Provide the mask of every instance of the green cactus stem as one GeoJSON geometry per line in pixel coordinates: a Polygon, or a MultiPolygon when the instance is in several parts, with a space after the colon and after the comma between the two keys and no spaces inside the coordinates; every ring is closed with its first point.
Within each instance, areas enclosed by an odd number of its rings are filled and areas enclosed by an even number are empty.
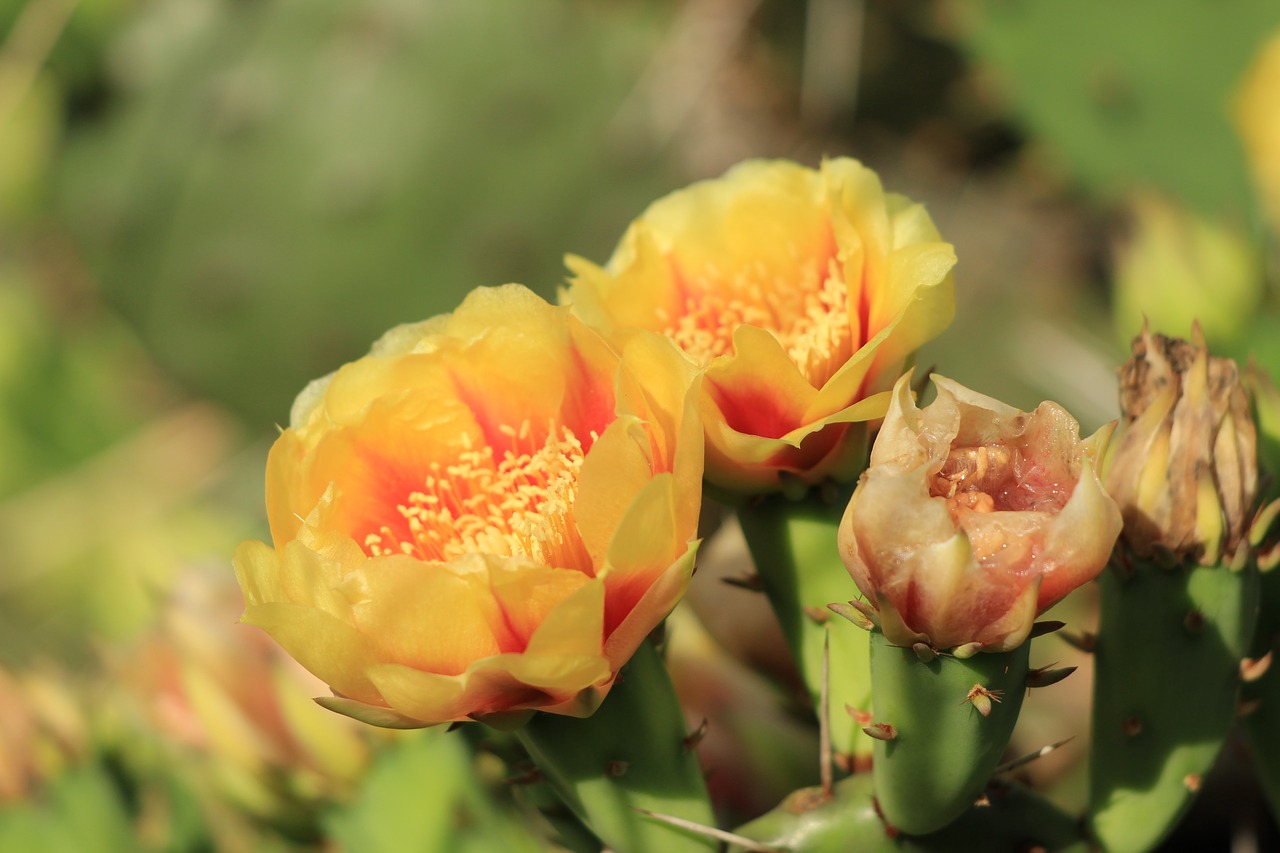
{"type": "Polygon", "coordinates": [[[1120,561],[1101,575],[1101,619],[1096,641],[1095,685],[1089,817],[1098,843],[1109,853],[1151,851],[1185,813],[1217,756],[1235,718],[1240,684],[1240,662],[1247,652],[1257,612],[1258,573],[1251,567],[1236,572],[1227,568],[1178,565],[1166,568],[1153,563],[1120,561]]]}
{"type": "MultiPolygon", "coordinates": [[[[876,808],[869,774],[860,774],[837,782],[831,797],[825,797],[819,787],[797,790],[773,810],[736,830],[734,834],[757,841],[765,848],[798,853],[964,853],[999,851],[1040,850],[1050,853],[1088,850],[1077,819],[1025,788],[1011,783],[993,783],[985,789],[983,803],[971,806],[946,828],[928,835],[912,836],[898,834],[887,828],[876,808]]],[[[738,853],[747,848],[730,846],[729,850],[738,853]]]]}
{"type": "Polygon", "coordinates": [[[871,755],[871,740],[863,736],[853,714],[870,710],[870,678],[868,668],[867,633],[835,617],[827,608],[828,603],[847,600],[858,591],[838,554],[837,531],[851,489],[828,496],[815,489],[797,501],[778,494],[736,509],[763,588],[778,618],[815,709],[821,702],[824,643],[830,638],[830,680],[827,702],[832,747],[837,754],[854,757],[871,755]]]}
{"type": "Polygon", "coordinates": [[[704,853],[715,848],[714,841],[645,816],[641,810],[677,817],[700,825],[715,824],[706,786],[694,751],[687,747],[684,718],[659,653],[648,642],[643,642],[596,713],[584,719],[538,713],[516,733],[542,775],[570,809],[610,850],[622,853],[704,853]]]}
{"type": "MultiPolygon", "coordinates": [[[[1249,744],[1253,762],[1273,813],[1280,816],[1280,572],[1273,568],[1260,576],[1261,610],[1251,652],[1251,660],[1261,663],[1271,656],[1265,669],[1243,685],[1240,708],[1242,729],[1249,744]]],[[[1254,665],[1255,673],[1262,666],[1254,665]]]]}
{"type": "Polygon", "coordinates": [[[892,646],[879,631],[870,633],[870,665],[873,688],[872,727],[891,727],[892,737],[874,738],[873,774],[876,798],[886,823],[905,834],[924,835],[945,827],[968,809],[984,790],[1008,743],[1028,685],[1030,641],[1007,653],[977,653],[964,659],[951,654],[938,654],[927,661],[913,648],[892,646]]]}

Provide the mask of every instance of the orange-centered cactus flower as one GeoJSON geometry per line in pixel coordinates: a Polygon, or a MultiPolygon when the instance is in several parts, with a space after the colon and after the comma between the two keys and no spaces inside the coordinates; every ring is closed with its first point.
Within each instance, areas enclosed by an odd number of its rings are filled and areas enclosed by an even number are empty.
{"type": "Polygon", "coordinates": [[[236,553],[235,566],[248,603],[244,621],[260,626],[336,692],[321,704],[368,721],[389,725],[423,725],[470,718],[510,718],[532,709],[580,716],[593,711],[624,662],[681,597],[692,571],[702,469],[702,446],[693,369],[669,342],[657,335],[633,336],[619,354],[565,309],[548,305],[525,288],[511,285],[474,291],[455,313],[390,331],[362,358],[305,389],[267,460],[267,507],[274,545],[246,542],[236,553]]]}
{"type": "Polygon", "coordinates": [[[1082,442],[1077,422],[1057,404],[1046,402],[1027,414],[935,374],[936,400],[922,410],[912,401],[908,373],[899,380],[864,474],[848,506],[840,530],[841,555],[860,590],[879,612],[880,626],[889,642],[905,646],[923,642],[937,649],[980,646],[983,651],[1007,651],[1022,644],[1036,616],[1102,571],[1122,526],[1119,510],[1102,488],[1096,469],[1112,428],[1111,424],[1082,442]]]}
{"type": "Polygon", "coordinates": [[[885,193],[876,175],[854,160],[834,158],[815,170],[786,162],[748,161],[719,179],[700,182],[657,201],[630,227],[605,268],[571,256],[569,264],[575,276],[567,297],[581,316],[598,325],[638,328],[665,333],[706,370],[701,408],[705,425],[708,481],[733,492],[777,491],[789,478],[812,484],[830,476],[852,477],[866,446],[845,439],[850,424],[881,418],[887,402],[883,396],[916,348],[945,328],[954,316],[953,247],[942,241],[924,209],[903,197],[885,193]]]}

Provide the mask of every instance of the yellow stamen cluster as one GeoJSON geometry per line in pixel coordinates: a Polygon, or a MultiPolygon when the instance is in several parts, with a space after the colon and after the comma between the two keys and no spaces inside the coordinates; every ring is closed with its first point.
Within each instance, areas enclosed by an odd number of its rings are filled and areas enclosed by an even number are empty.
{"type": "Polygon", "coordinates": [[[808,379],[819,387],[851,356],[851,337],[848,291],[836,262],[830,259],[823,270],[819,261],[798,259],[789,269],[796,271],[795,277],[778,278],[761,262],[728,275],[712,265],[686,281],[687,297],[679,317],[666,317],[667,327],[664,331],[687,353],[704,362],[733,351],[732,335],[739,325],[748,324],[769,330],[808,379]]]}
{"type": "Polygon", "coordinates": [[[492,446],[464,450],[451,465],[433,462],[422,489],[411,493],[396,509],[407,524],[408,536],[404,536],[405,525],[386,525],[365,537],[365,549],[374,557],[401,552],[428,561],[443,561],[467,553],[485,553],[506,556],[523,555],[550,566],[578,568],[591,566],[576,527],[574,509],[579,473],[585,455],[580,441],[568,427],[549,424],[544,442],[536,442],[527,420],[518,428],[500,427],[512,443],[499,460],[492,446]]]}

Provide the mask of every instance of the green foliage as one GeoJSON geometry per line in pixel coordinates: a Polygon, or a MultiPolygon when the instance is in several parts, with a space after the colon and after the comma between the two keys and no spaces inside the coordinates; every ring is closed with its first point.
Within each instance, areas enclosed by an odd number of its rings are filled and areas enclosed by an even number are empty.
{"type": "Polygon", "coordinates": [[[355,801],[326,818],[327,831],[340,848],[355,853],[393,853],[410,849],[424,853],[482,853],[499,850],[515,853],[535,853],[546,848],[501,805],[478,776],[475,759],[460,734],[434,729],[404,740],[383,754],[365,778],[355,801]]]}
{"type": "Polygon", "coordinates": [[[601,256],[642,202],[657,195],[658,164],[611,123],[656,33],[649,18],[627,7],[582,16],[574,2],[481,0],[459,4],[425,4],[386,0],[240,3],[205,0],[187,4],[158,4],[122,37],[121,74],[127,96],[106,123],[77,132],[60,171],[62,208],[110,299],[175,375],[260,421],[283,421],[290,401],[306,382],[361,354],[386,327],[448,311],[473,287],[518,279],[549,296],[562,279],[561,254],[570,249],[601,256]]]}
{"type": "Polygon", "coordinates": [[[1090,817],[1096,838],[1109,853],[1136,853],[1153,849],[1186,811],[1213,764],[1234,722],[1240,685],[1240,662],[1247,652],[1257,614],[1258,574],[1252,567],[1236,572],[1217,566],[1163,566],[1136,562],[1126,577],[1113,567],[1101,575],[1101,620],[1097,638],[1092,732],[1090,817]]]}
{"type": "Polygon", "coordinates": [[[56,316],[36,294],[31,278],[21,266],[0,263],[0,501],[28,488],[48,477],[68,470],[116,442],[145,421],[145,401],[130,391],[142,390],[150,366],[125,330],[100,318],[67,320],[56,316]]]}
{"type": "Polygon", "coordinates": [[[994,70],[1016,113],[1086,187],[1106,197],[1136,185],[1155,186],[1206,213],[1245,213],[1252,201],[1240,145],[1228,118],[1228,98],[1265,35],[1280,22],[1280,14],[1272,0],[1233,0],[1229,3],[1206,3],[1199,0],[1081,0],[1071,3],[1030,0],[983,0],[952,5],[965,16],[963,43],[979,61],[994,70]]]}
{"type": "Polygon", "coordinates": [[[0,806],[0,850],[25,851],[75,850],[79,853],[130,853],[139,849],[139,842],[130,823],[125,807],[109,776],[101,767],[90,765],[64,773],[51,782],[40,798],[9,806],[0,806]]]}
{"type": "Polygon", "coordinates": [[[1120,341],[1126,344],[1148,323],[1152,331],[1187,338],[1194,322],[1199,322],[1213,351],[1239,353],[1247,330],[1256,323],[1265,292],[1259,248],[1237,228],[1194,213],[1157,196],[1143,195],[1133,198],[1129,207],[1132,219],[1131,232],[1115,253],[1115,322],[1120,341]]]}
{"type": "Polygon", "coordinates": [[[1241,726],[1251,750],[1251,758],[1273,814],[1280,815],[1280,659],[1280,572],[1273,568],[1262,575],[1260,582],[1261,607],[1250,653],[1251,658],[1260,662],[1270,655],[1269,665],[1257,680],[1245,684],[1241,692],[1241,726]]]}

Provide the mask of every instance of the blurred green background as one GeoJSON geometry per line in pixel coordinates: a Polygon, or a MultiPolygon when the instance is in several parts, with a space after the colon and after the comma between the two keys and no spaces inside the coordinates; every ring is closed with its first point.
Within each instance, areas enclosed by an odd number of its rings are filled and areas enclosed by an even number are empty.
{"type": "MultiPolygon", "coordinates": [[[[542,816],[540,786],[503,784],[523,771],[515,746],[485,733],[384,736],[338,723],[304,699],[321,691],[241,628],[228,557],[239,539],[265,537],[261,480],[265,451],[303,384],[360,355],[386,327],[450,310],[471,287],[517,280],[554,299],[567,251],[600,261],[649,200],[748,157],[856,156],[879,170],[887,187],[924,202],[959,255],[957,323],[919,358],[958,380],[1027,409],[1046,396],[1062,401],[1089,430],[1116,414],[1113,373],[1145,314],[1158,329],[1182,335],[1199,316],[1215,349],[1280,367],[1275,240],[1265,227],[1232,115],[1232,96],[1258,48],[1280,25],[1275,0],[1076,0],[681,0],[14,0],[0,8],[0,850],[411,849],[577,849],[572,823],[542,816]]],[[[726,821],[744,821],[817,773],[811,726],[790,712],[784,684],[747,669],[725,678],[710,706],[736,705],[747,760],[776,774],[750,790],[714,784],[726,821]]],[[[1081,799],[1078,750],[1046,779],[1068,805],[1081,799]]],[[[721,636],[691,651],[690,665],[743,651],[721,636]]]]}

